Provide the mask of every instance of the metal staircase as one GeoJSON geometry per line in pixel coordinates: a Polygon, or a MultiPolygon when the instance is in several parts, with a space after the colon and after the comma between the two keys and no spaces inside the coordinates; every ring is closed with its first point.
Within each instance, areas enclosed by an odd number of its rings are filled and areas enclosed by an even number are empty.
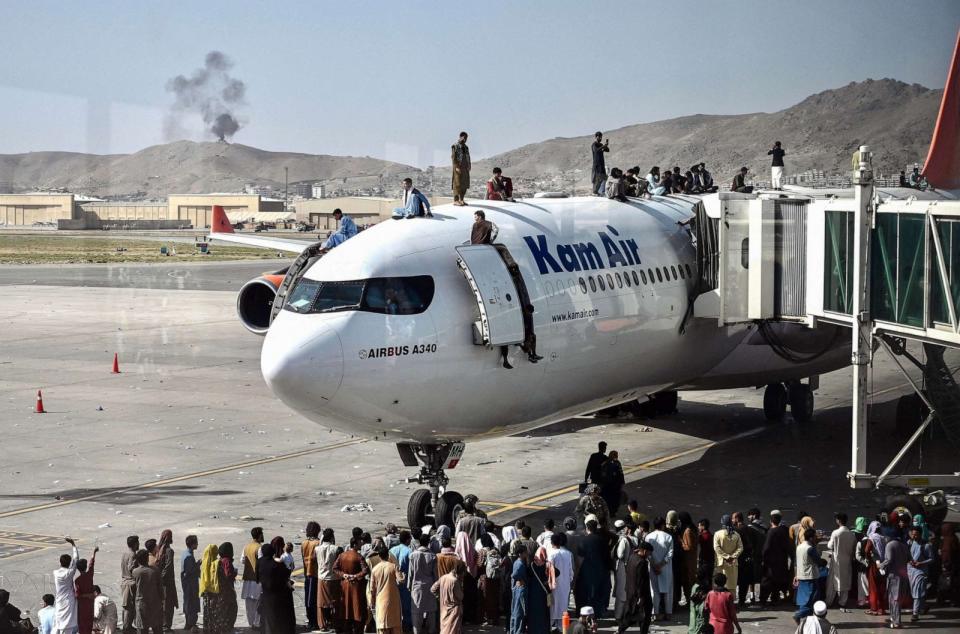
{"type": "Polygon", "coordinates": [[[934,407],[935,417],[940,423],[947,437],[955,446],[960,447],[960,389],[951,370],[944,360],[944,347],[924,342],[923,347],[927,362],[924,366],[924,378],[926,386],[927,396],[934,407]]]}

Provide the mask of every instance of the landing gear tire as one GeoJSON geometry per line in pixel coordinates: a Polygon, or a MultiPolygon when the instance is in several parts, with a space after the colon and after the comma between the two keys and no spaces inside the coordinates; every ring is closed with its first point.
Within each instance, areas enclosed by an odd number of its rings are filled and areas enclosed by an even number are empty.
{"type": "Polygon", "coordinates": [[[672,391],[657,392],[653,398],[655,408],[658,416],[662,416],[671,415],[677,412],[677,407],[679,399],[677,391],[672,391]]]}
{"type": "Polygon", "coordinates": [[[463,496],[457,492],[453,491],[445,491],[438,499],[434,510],[435,526],[446,525],[454,528],[453,523],[459,510],[463,508],[463,496]]]}
{"type": "Polygon", "coordinates": [[[407,519],[408,525],[412,530],[416,530],[425,525],[432,523],[431,512],[432,514],[432,492],[428,489],[419,489],[412,494],[408,502],[407,513],[407,519]]]}
{"type": "Polygon", "coordinates": [[[813,392],[809,385],[803,384],[795,384],[790,386],[789,395],[791,415],[797,423],[807,423],[811,421],[814,413],[814,397],[813,392]]]}
{"type": "Polygon", "coordinates": [[[912,496],[904,494],[897,494],[886,497],[885,507],[891,511],[897,511],[898,513],[905,510],[912,516],[919,514],[923,514],[924,508],[921,502],[912,496]]]}
{"type": "Polygon", "coordinates": [[[766,385],[763,398],[763,410],[766,419],[771,422],[780,422],[784,417],[788,402],[786,388],[780,383],[766,385]]]}

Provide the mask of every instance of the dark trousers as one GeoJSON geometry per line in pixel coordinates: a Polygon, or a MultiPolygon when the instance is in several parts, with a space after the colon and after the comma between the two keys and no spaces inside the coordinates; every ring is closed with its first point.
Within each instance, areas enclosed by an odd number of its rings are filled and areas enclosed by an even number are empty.
{"type": "Polygon", "coordinates": [[[172,629],[173,620],[176,604],[176,589],[175,585],[173,589],[167,588],[163,588],[162,603],[162,625],[164,629],[168,630],[172,629]]]}
{"type": "Polygon", "coordinates": [[[199,614],[199,610],[192,610],[188,611],[184,610],[185,623],[184,630],[190,630],[197,626],[199,614]]]}
{"type": "Polygon", "coordinates": [[[311,630],[319,629],[318,620],[317,604],[318,590],[318,580],[316,576],[308,576],[304,578],[304,601],[307,619],[307,623],[311,630]]]}

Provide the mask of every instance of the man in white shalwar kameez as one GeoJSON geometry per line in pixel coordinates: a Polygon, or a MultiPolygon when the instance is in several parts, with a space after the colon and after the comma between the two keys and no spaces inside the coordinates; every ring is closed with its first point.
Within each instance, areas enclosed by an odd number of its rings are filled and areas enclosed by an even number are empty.
{"type": "Polygon", "coordinates": [[[566,535],[562,533],[554,533],[551,537],[550,545],[546,548],[548,556],[548,560],[554,569],[554,583],[552,591],[553,601],[550,610],[551,628],[558,630],[562,629],[562,619],[568,608],[571,589],[574,573],[574,557],[572,553],[566,546],[566,535]]]}
{"type": "Polygon", "coordinates": [[[835,518],[837,529],[832,532],[827,547],[832,556],[829,563],[826,593],[826,602],[828,607],[832,605],[835,598],[839,593],[839,604],[841,612],[847,612],[848,594],[852,584],[853,564],[857,542],[855,534],[846,527],[848,516],[844,513],[836,513],[835,518]]]}
{"type": "Polygon", "coordinates": [[[627,607],[627,564],[631,554],[638,547],[638,540],[630,534],[630,531],[623,520],[616,520],[614,526],[618,534],[618,540],[615,552],[616,558],[614,562],[614,592],[615,604],[614,617],[619,623],[622,618],[627,607]]]}
{"type": "Polygon", "coordinates": [[[66,542],[72,545],[72,555],[61,555],[60,560],[61,567],[53,571],[54,592],[55,600],[54,634],[71,634],[78,629],[75,578],[77,571],[78,551],[74,541],[70,538],[66,538],[66,542]]]}
{"type": "Polygon", "coordinates": [[[654,523],[655,530],[648,535],[645,540],[653,547],[653,551],[650,555],[650,579],[653,602],[653,617],[660,617],[664,615],[667,620],[672,619],[673,599],[673,569],[672,564],[674,545],[672,536],[664,531],[665,525],[665,519],[661,517],[656,519],[654,523]]]}

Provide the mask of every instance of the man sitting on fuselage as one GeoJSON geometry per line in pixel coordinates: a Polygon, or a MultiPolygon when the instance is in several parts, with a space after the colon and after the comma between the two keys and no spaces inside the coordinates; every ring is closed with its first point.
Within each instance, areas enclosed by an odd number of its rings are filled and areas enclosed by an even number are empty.
{"type": "Polygon", "coordinates": [[[333,215],[337,222],[338,226],[337,231],[331,234],[324,243],[321,252],[324,253],[357,235],[358,229],[353,219],[343,213],[341,209],[338,208],[334,210],[333,215]]]}
{"type": "Polygon", "coordinates": [[[395,208],[392,217],[396,219],[404,218],[409,219],[420,216],[432,217],[431,209],[429,200],[420,191],[413,187],[413,182],[411,178],[405,178],[402,183],[402,187],[401,200],[404,206],[395,208]]]}

